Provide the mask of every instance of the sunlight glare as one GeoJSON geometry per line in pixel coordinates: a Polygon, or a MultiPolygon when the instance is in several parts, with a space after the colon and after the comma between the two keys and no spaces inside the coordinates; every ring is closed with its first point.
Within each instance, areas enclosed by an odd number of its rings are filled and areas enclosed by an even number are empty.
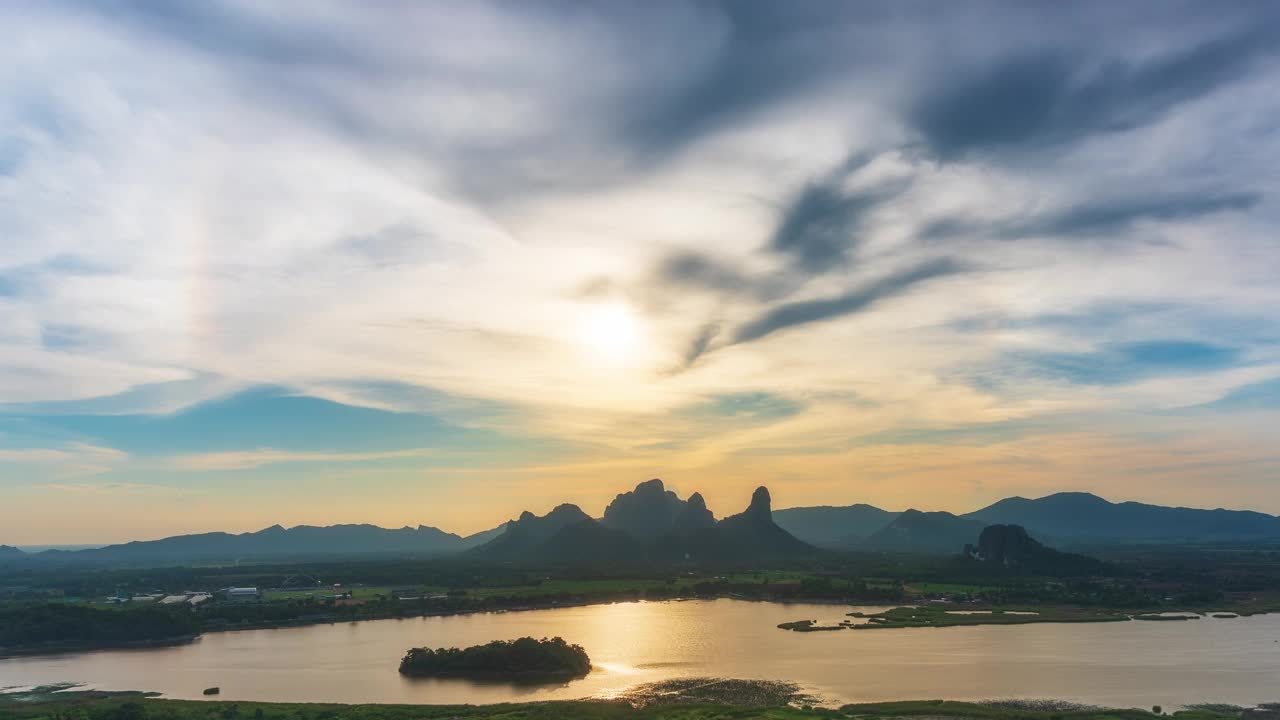
{"type": "Polygon", "coordinates": [[[593,306],[586,315],[581,334],[582,342],[596,354],[614,364],[621,364],[635,357],[640,345],[640,324],[633,311],[626,306],[618,303],[593,306]]]}

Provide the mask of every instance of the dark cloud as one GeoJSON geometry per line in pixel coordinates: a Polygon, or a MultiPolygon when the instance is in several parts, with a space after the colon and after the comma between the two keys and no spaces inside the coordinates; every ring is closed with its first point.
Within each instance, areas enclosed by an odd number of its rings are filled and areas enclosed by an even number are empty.
{"type": "Polygon", "coordinates": [[[738,328],[733,337],[734,344],[752,341],[783,329],[851,314],[864,309],[883,299],[899,295],[915,285],[931,279],[964,271],[967,267],[951,259],[943,258],[929,261],[899,272],[880,278],[861,288],[832,298],[783,304],[770,310],[760,317],[738,328]]]}
{"type": "Polygon", "coordinates": [[[1149,221],[1167,222],[1191,219],[1220,212],[1249,210],[1261,201],[1260,194],[1247,192],[1180,194],[1107,200],[1082,204],[1064,209],[1035,216],[997,221],[978,222],[964,219],[948,219],[932,222],[919,233],[922,238],[935,239],[966,235],[977,235],[992,239],[1011,240],[1033,237],[1059,237],[1066,238],[1093,237],[1116,233],[1138,222],[1149,221]]]}
{"type": "Polygon", "coordinates": [[[1043,235],[1048,236],[1069,236],[1092,235],[1114,231],[1139,221],[1169,221],[1189,219],[1225,211],[1249,210],[1261,200],[1257,193],[1229,193],[1218,195],[1190,195],[1132,199],[1079,206],[1060,213],[1007,228],[1004,232],[1009,236],[1043,235]]]}
{"type": "Polygon", "coordinates": [[[681,251],[665,258],[660,262],[656,273],[661,284],[720,291],[729,294],[742,292],[753,287],[756,281],[728,263],[694,251],[681,251]]]}
{"type": "Polygon", "coordinates": [[[247,13],[232,5],[221,3],[173,3],[156,0],[126,0],[115,4],[108,11],[91,3],[66,2],[71,6],[83,11],[97,13],[105,20],[130,26],[171,42],[180,42],[226,59],[233,58],[283,67],[324,66],[369,74],[393,69],[380,59],[375,47],[362,49],[358,38],[342,32],[340,28],[325,28],[319,23],[297,22],[296,18],[266,13],[247,13]]]}
{"type": "Polygon", "coordinates": [[[680,366],[676,371],[683,371],[693,366],[711,348],[711,344],[721,331],[719,325],[715,323],[708,323],[700,328],[698,332],[690,342],[683,355],[680,366]]]}
{"type": "Polygon", "coordinates": [[[1143,60],[1113,60],[1097,63],[1089,52],[1056,50],[1035,54],[1015,54],[964,78],[944,72],[936,91],[924,95],[909,112],[909,121],[940,158],[953,159],[977,152],[1036,148],[1071,142],[1093,134],[1123,131],[1154,122],[1177,105],[1200,97],[1243,76],[1260,57],[1274,53],[1280,41],[1280,25],[1263,17],[1242,30],[1143,60]]]}
{"type": "Polygon", "coordinates": [[[623,141],[634,147],[642,159],[658,159],[710,133],[741,122],[755,112],[795,96],[837,76],[857,53],[860,45],[852,41],[848,33],[859,28],[875,12],[873,8],[859,8],[850,3],[816,2],[797,4],[751,1],[708,3],[701,8],[716,8],[726,35],[714,55],[704,66],[689,71],[693,75],[674,79],[666,85],[677,89],[637,108],[623,127],[623,141]]]}
{"type": "Polygon", "coordinates": [[[840,178],[833,178],[805,185],[789,203],[769,241],[769,249],[789,256],[798,268],[809,274],[818,274],[843,266],[863,239],[862,226],[866,215],[890,197],[897,194],[898,190],[884,188],[859,192],[847,192],[841,186],[840,178]]]}

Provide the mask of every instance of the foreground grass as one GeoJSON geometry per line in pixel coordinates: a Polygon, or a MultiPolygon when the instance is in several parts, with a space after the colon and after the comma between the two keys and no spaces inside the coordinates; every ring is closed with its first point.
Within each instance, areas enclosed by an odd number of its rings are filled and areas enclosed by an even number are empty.
{"type": "MultiPolygon", "coordinates": [[[[432,720],[449,718],[459,720],[800,720],[820,718],[854,718],[862,720],[913,718],[972,720],[1153,720],[1161,716],[1144,710],[1085,708],[1062,703],[1031,701],[987,704],[943,701],[914,701],[847,705],[840,708],[740,707],[718,704],[652,704],[637,708],[623,701],[572,701],[490,705],[486,706],[364,705],[185,701],[148,698],[132,693],[87,692],[0,696],[0,718],[7,720],[432,720]]],[[[1228,720],[1242,717],[1241,711],[1202,709],[1171,714],[1180,720],[1228,720]]],[[[1265,711],[1255,711],[1248,717],[1269,717],[1265,711]]]]}

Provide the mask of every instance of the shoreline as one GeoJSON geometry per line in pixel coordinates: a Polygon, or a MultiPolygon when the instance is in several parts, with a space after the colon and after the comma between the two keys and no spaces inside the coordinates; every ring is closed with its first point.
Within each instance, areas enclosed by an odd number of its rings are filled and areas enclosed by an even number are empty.
{"type": "Polygon", "coordinates": [[[1280,720],[1280,706],[1269,704],[1243,706],[1215,703],[1200,703],[1171,707],[1168,713],[1159,705],[1146,708],[1098,706],[1054,699],[912,700],[826,704],[793,682],[701,677],[634,687],[617,696],[559,700],[471,705],[449,704],[271,702],[214,699],[200,700],[169,699],[138,691],[73,690],[64,685],[38,686],[0,695],[0,716],[17,718],[147,716],[179,720],[220,717],[254,717],[260,720],[329,720],[336,717],[378,718],[388,720],[546,718],[561,720],[684,720],[768,718],[786,719],[851,718],[882,720],[1152,720],[1172,717],[1187,720],[1280,720]]]}
{"type": "MultiPolygon", "coordinates": [[[[1192,610],[1159,608],[1129,609],[1044,605],[988,606],[898,605],[817,598],[813,599],[789,598],[785,600],[746,597],[731,593],[702,597],[651,599],[641,598],[608,598],[552,601],[500,608],[374,614],[356,618],[320,618],[258,623],[222,624],[205,628],[197,633],[165,638],[105,644],[71,643],[0,648],[0,660],[86,652],[162,648],[189,644],[210,633],[298,628],[374,621],[498,614],[596,606],[627,602],[653,602],[657,603],[722,600],[790,605],[822,605],[836,607],[876,606],[888,608],[880,613],[845,613],[855,618],[880,617],[901,610],[928,610],[930,616],[945,622],[895,621],[827,626],[800,627],[808,621],[802,619],[779,624],[779,629],[795,632],[811,632],[829,630],[885,630],[930,627],[953,627],[991,625],[1017,625],[1051,623],[1085,623],[1149,621],[1158,613],[1197,615],[1203,618],[1241,618],[1280,612],[1280,608],[1232,609],[1226,606],[1192,610]],[[1070,615],[1042,614],[1046,612],[1065,611],[1070,615]],[[1036,615],[1009,615],[1004,613],[1031,613],[1036,615]]],[[[1159,618],[1163,620],[1185,620],[1191,618],[1159,618]]]]}

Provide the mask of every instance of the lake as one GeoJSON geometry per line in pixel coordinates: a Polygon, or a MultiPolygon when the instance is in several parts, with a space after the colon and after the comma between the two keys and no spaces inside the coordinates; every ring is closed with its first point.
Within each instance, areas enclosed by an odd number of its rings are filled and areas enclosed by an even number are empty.
{"type": "Polygon", "coordinates": [[[829,605],[760,603],[725,599],[677,602],[637,602],[520,612],[372,621],[282,629],[209,633],[190,645],[156,649],[92,652],[0,660],[0,687],[79,681],[101,689],[158,691],[169,697],[199,699],[203,688],[221,686],[219,699],[361,703],[485,703],[607,696],[637,684],[679,677],[708,676],[796,681],[829,703],[907,699],[1055,698],[1109,706],[1166,707],[1209,701],[1248,705],[1280,700],[1280,615],[1186,621],[1019,625],[797,633],[776,629],[777,623],[804,618],[834,624],[852,610],[880,610],[829,605]],[[396,671],[404,651],[413,646],[464,646],[523,636],[560,636],[587,648],[596,669],[582,680],[539,686],[403,678],[396,671]]]}

